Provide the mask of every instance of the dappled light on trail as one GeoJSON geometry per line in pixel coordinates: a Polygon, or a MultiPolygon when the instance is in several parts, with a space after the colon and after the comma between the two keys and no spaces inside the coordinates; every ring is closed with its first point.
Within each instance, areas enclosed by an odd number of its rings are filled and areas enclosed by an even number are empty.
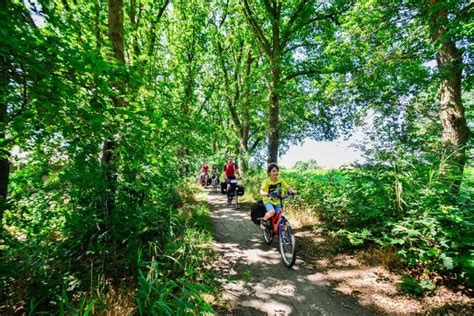
{"type": "Polygon", "coordinates": [[[334,291],[327,287],[328,283],[308,278],[311,273],[306,264],[297,257],[296,263],[290,270],[283,265],[277,246],[278,241],[276,236],[271,245],[264,244],[261,229],[251,222],[248,205],[243,205],[241,209],[237,210],[232,205],[228,208],[224,195],[209,193],[208,200],[212,211],[211,216],[214,224],[215,236],[214,248],[220,255],[220,261],[215,264],[215,271],[223,276],[224,302],[221,313],[231,312],[235,315],[291,315],[370,315],[375,313],[354,300],[351,296],[334,291]]]}
{"type": "MultiPolygon", "coordinates": [[[[290,211],[290,222],[295,224],[294,229],[296,240],[297,262],[290,270],[283,265],[278,249],[278,237],[274,239],[271,245],[267,245],[263,240],[261,229],[250,220],[250,206],[243,204],[241,209],[237,210],[232,206],[227,206],[225,195],[208,193],[208,197],[215,234],[214,249],[220,254],[220,260],[214,264],[214,270],[222,276],[223,296],[224,303],[216,307],[218,314],[232,313],[236,315],[345,315],[406,314],[442,311],[446,304],[437,297],[427,297],[420,301],[403,295],[397,287],[401,277],[391,273],[384,267],[367,265],[356,256],[338,252],[335,241],[321,233],[316,227],[314,221],[304,217],[300,221],[293,218],[299,215],[294,210],[290,211]]],[[[453,303],[462,306],[468,306],[470,300],[465,296],[457,296],[447,290],[438,290],[453,303]]]]}

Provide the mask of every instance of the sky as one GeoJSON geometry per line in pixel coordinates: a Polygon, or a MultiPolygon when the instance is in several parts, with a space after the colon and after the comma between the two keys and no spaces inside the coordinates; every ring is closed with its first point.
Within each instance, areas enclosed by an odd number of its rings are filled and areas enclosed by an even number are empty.
{"type": "Polygon", "coordinates": [[[362,162],[363,160],[361,151],[351,147],[351,145],[360,144],[362,141],[365,135],[362,131],[358,131],[351,137],[347,140],[340,138],[331,142],[315,141],[308,138],[300,145],[296,145],[290,146],[289,150],[279,159],[279,164],[289,168],[293,167],[297,161],[306,161],[310,159],[315,159],[320,167],[327,169],[337,168],[344,164],[349,164],[357,161],[362,162]]]}

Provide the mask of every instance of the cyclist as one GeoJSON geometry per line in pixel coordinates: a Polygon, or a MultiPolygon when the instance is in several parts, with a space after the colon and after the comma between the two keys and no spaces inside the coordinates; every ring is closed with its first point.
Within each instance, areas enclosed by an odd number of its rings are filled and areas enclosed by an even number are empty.
{"type": "Polygon", "coordinates": [[[211,175],[211,179],[216,179],[217,182],[218,180],[218,170],[216,165],[214,165],[212,166],[211,175]]]}
{"type": "Polygon", "coordinates": [[[209,165],[208,167],[207,162],[204,162],[201,169],[201,185],[205,186],[205,175],[208,175],[209,169],[209,165]]]}
{"type": "Polygon", "coordinates": [[[240,176],[239,169],[238,171],[238,166],[234,161],[232,156],[228,156],[228,162],[225,164],[224,169],[224,176],[227,183],[227,189],[228,203],[229,205],[231,200],[230,198],[230,194],[232,193],[230,189],[231,188],[230,181],[236,179],[236,173],[239,177],[240,176]]]}
{"type": "Polygon", "coordinates": [[[279,168],[277,164],[273,163],[268,165],[267,172],[269,178],[263,181],[261,186],[260,193],[262,196],[266,211],[261,226],[262,229],[265,229],[265,226],[269,224],[268,219],[279,212],[281,208],[281,201],[277,198],[269,195],[276,194],[283,196],[287,192],[294,194],[297,194],[297,191],[289,187],[287,183],[284,179],[278,177],[279,173],[279,168]]]}

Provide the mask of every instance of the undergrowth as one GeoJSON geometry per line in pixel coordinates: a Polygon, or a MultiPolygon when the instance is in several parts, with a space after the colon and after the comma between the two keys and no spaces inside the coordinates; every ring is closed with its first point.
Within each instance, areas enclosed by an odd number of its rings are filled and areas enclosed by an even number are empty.
{"type": "MultiPolygon", "coordinates": [[[[474,223],[473,219],[474,201],[474,178],[469,168],[465,173],[461,190],[454,200],[446,198],[449,189],[443,186],[435,169],[413,161],[409,162],[398,161],[395,165],[370,165],[347,169],[333,170],[312,170],[304,171],[298,170],[282,171],[281,176],[286,179],[290,186],[299,191],[299,197],[288,202],[294,207],[309,209],[320,221],[319,225],[333,236],[344,238],[347,242],[345,247],[362,249],[376,245],[390,255],[388,266],[396,266],[407,275],[399,286],[404,292],[417,294],[431,289],[430,277],[434,272],[444,275],[446,279],[455,279],[457,284],[464,284],[471,288],[474,284],[474,223]]],[[[247,191],[258,197],[258,188],[266,173],[262,171],[253,171],[251,179],[246,179],[247,191]]]]}
{"type": "Polygon", "coordinates": [[[156,190],[155,181],[159,183],[166,174],[151,178],[145,196],[136,188],[147,187],[142,183],[131,184],[135,191],[120,189],[114,214],[103,218],[94,208],[101,199],[94,198],[94,186],[76,192],[71,185],[67,191],[57,188],[68,180],[68,172],[47,173],[47,177],[40,173],[41,168],[27,168],[13,174],[12,202],[5,214],[5,229],[0,264],[1,314],[77,314],[84,315],[108,312],[118,314],[198,314],[212,312],[212,306],[202,298],[216,291],[215,276],[204,268],[214,255],[208,244],[212,238],[212,227],[207,206],[192,199],[198,188],[185,181],[156,190]]]}

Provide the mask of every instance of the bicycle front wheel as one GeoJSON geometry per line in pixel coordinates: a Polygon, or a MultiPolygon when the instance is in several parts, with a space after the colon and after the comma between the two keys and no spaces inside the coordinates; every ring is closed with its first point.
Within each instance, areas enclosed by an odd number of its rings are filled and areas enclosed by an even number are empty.
{"type": "Polygon", "coordinates": [[[280,225],[279,238],[279,244],[280,252],[283,262],[286,267],[291,268],[294,264],[296,259],[295,244],[295,238],[292,232],[291,226],[287,222],[280,225]]]}

